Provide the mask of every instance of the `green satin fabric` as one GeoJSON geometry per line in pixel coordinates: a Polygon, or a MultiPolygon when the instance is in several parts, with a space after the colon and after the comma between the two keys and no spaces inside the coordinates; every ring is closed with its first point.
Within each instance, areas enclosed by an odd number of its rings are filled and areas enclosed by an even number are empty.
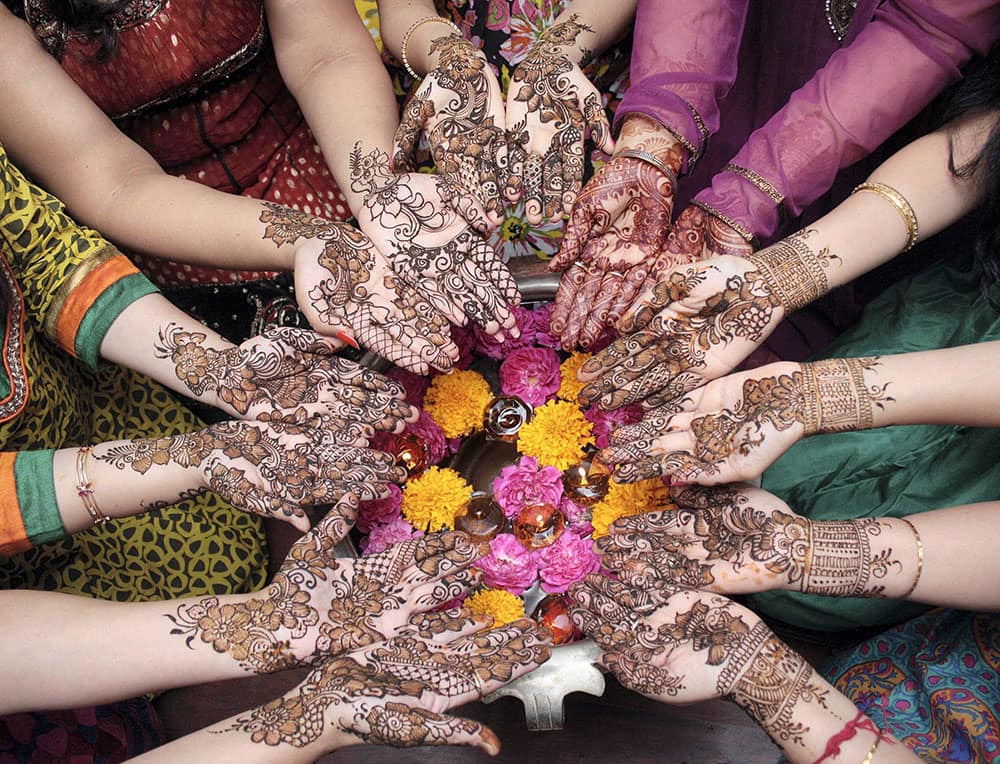
{"type": "MultiPolygon", "coordinates": [[[[899,426],[861,432],[821,435],[799,442],[764,474],[762,486],[785,500],[794,510],[813,519],[826,520],[887,516],[898,517],[938,508],[1000,498],[1000,430],[962,427],[922,426],[899,426]]],[[[867,307],[859,322],[823,352],[822,357],[851,357],[914,352],[1000,339],[1000,315],[981,297],[978,281],[966,263],[938,264],[888,289],[867,307]]],[[[891,624],[918,615],[926,607],[898,601],[821,597],[790,592],[769,592],[749,597],[752,608],[793,625],[825,632],[891,624]]],[[[1000,377],[1000,357],[996,368],[1000,377]]]]}

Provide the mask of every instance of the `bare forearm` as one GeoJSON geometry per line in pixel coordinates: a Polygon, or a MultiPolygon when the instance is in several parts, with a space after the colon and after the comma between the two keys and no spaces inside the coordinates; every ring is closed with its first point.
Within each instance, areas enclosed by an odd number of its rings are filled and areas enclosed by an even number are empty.
{"type": "Polygon", "coordinates": [[[355,214],[361,205],[361,196],[351,191],[351,154],[356,142],[363,139],[366,150],[378,147],[389,155],[398,121],[398,108],[390,80],[371,38],[352,3],[330,3],[307,0],[296,2],[272,0],[268,3],[268,18],[282,75],[299,104],[333,174],[355,214]]]}
{"type": "MultiPolygon", "coordinates": [[[[29,710],[68,708],[104,703],[153,691],[246,675],[246,671],[227,654],[215,652],[210,645],[194,639],[189,647],[182,636],[170,635],[172,625],[167,616],[176,610],[176,603],[116,603],[57,593],[29,591],[0,591],[3,612],[8,614],[0,647],[0,714],[29,710]]],[[[224,603],[246,600],[246,594],[217,598],[224,603]]]]}

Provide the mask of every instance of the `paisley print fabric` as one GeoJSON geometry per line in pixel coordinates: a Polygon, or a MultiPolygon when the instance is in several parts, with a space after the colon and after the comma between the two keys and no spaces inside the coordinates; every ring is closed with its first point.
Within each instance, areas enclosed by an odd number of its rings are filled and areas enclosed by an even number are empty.
{"type": "Polygon", "coordinates": [[[826,670],[826,676],[882,729],[891,732],[926,762],[993,764],[1000,761],[1000,616],[939,609],[875,637],[835,660],[826,670]]]}

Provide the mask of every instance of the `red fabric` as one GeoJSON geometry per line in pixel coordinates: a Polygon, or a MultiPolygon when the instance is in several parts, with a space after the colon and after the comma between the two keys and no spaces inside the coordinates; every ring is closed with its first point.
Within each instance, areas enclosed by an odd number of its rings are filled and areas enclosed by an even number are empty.
{"type": "MultiPolygon", "coordinates": [[[[227,192],[275,202],[335,220],[349,219],[350,212],[298,107],[282,80],[268,42],[262,35],[263,3],[243,0],[171,0],[150,18],[138,17],[138,10],[157,6],[149,0],[132,0],[127,9],[139,22],[121,31],[118,50],[106,64],[95,59],[95,44],[71,37],[66,43],[61,63],[65,71],[110,115],[137,113],[116,120],[121,130],[151,153],[167,172],[227,192]]],[[[159,286],[199,283],[221,283],[266,278],[273,273],[212,270],[135,255],[134,260],[159,286]]]]}

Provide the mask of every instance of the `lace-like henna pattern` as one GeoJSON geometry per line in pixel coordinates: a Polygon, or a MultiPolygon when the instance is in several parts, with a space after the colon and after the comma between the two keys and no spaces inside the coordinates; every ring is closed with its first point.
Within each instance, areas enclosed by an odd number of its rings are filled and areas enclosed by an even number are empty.
{"type": "Polygon", "coordinates": [[[800,589],[805,592],[829,596],[857,596],[876,597],[883,596],[885,588],[874,579],[884,579],[892,567],[901,568],[903,563],[894,558],[893,548],[887,547],[873,554],[871,540],[881,535],[882,525],[875,518],[866,520],[814,522],[810,523],[809,553],[806,560],[800,589]]]}
{"type": "Polygon", "coordinates": [[[377,148],[364,155],[359,141],[351,155],[352,190],[364,196],[364,205],[372,222],[384,231],[395,250],[391,253],[393,270],[404,283],[421,293],[434,309],[460,323],[467,316],[484,326],[492,320],[502,321],[512,318],[507,303],[519,303],[519,294],[514,279],[486,242],[458,220],[458,211],[470,216],[476,203],[467,190],[443,177],[414,177],[434,184],[422,191],[415,187],[410,175],[399,175],[389,170],[387,154],[377,148]],[[425,240],[450,229],[458,231],[444,244],[428,245],[425,240]]]}
{"type": "Polygon", "coordinates": [[[450,177],[472,193],[481,193],[487,207],[498,214],[502,212],[498,168],[505,163],[505,134],[502,126],[496,124],[491,112],[493,105],[490,100],[501,96],[491,88],[492,75],[484,58],[469,42],[453,34],[432,40],[430,52],[439,54],[438,65],[405,109],[397,139],[398,147],[392,162],[397,169],[407,167],[423,125],[430,125],[427,135],[437,172],[450,177]]]}
{"type": "Polygon", "coordinates": [[[715,686],[720,694],[729,697],[752,716],[774,740],[780,743],[791,740],[801,745],[808,727],[792,720],[795,704],[801,701],[814,702],[826,709],[826,692],[813,679],[813,670],[805,660],[786,646],[763,624],[757,624],[732,650],[715,686]]]}
{"type": "Polygon", "coordinates": [[[830,253],[828,248],[824,247],[817,254],[807,243],[807,238],[816,233],[816,229],[805,229],[747,257],[763,274],[775,295],[787,313],[800,309],[828,291],[829,285],[825,270],[833,260],[840,260],[838,256],[830,253]]]}
{"type": "Polygon", "coordinates": [[[302,239],[324,242],[319,264],[331,277],[318,282],[309,292],[309,299],[320,320],[328,324],[346,323],[353,328],[359,341],[372,350],[406,368],[433,363],[450,340],[447,321],[430,308],[410,286],[398,283],[389,269],[378,264],[376,250],[360,230],[345,224],[338,224],[269,202],[263,202],[264,209],[259,218],[266,226],[263,238],[271,240],[278,246],[293,244],[302,239]],[[394,304],[387,304],[375,299],[378,289],[377,278],[381,278],[381,287],[393,297],[394,304]]]}
{"type": "Polygon", "coordinates": [[[867,358],[833,359],[803,364],[803,385],[806,390],[804,420],[806,434],[839,432],[869,429],[874,426],[874,408],[883,410],[888,402],[895,400],[886,393],[889,383],[867,386],[863,374],[874,371],[879,364],[879,357],[867,358]]]}

